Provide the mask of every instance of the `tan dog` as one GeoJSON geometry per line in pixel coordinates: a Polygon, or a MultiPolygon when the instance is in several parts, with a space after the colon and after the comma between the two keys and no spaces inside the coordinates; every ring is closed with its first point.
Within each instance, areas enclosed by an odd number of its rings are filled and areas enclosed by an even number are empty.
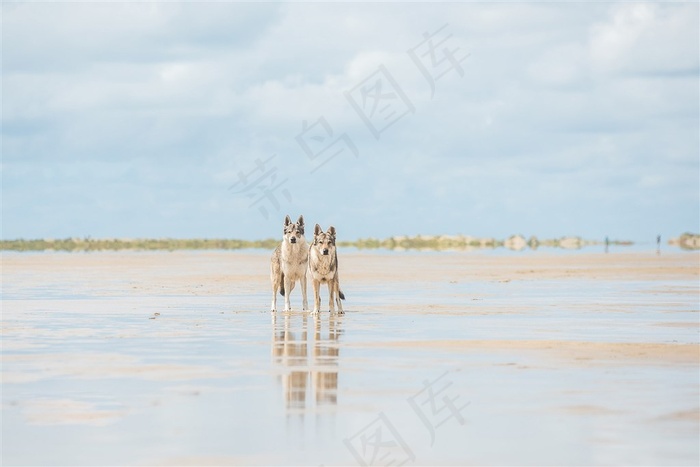
{"type": "Polygon", "coordinates": [[[327,232],[323,232],[320,226],[316,223],[314,231],[314,239],[309,249],[309,270],[311,275],[314,293],[314,304],[313,313],[318,313],[320,309],[320,287],[322,283],[328,284],[329,294],[329,302],[330,312],[334,312],[336,302],[337,304],[339,313],[343,313],[341,299],[344,301],[345,297],[339,286],[338,265],[337,254],[335,245],[336,237],[336,231],[334,227],[330,226],[327,232]]]}
{"type": "Polygon", "coordinates": [[[275,249],[271,259],[271,269],[272,295],[271,312],[276,312],[277,292],[285,297],[285,304],[284,311],[291,311],[290,296],[297,280],[301,283],[303,310],[308,310],[307,293],[307,281],[306,276],[308,265],[308,252],[307,245],[304,235],[304,219],[301,215],[296,223],[292,223],[290,217],[286,216],[284,224],[284,234],[282,243],[275,249]]]}

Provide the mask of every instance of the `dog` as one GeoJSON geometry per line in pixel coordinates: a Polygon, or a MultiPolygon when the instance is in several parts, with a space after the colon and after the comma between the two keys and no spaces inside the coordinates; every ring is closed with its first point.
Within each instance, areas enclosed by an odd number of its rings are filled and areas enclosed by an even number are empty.
{"type": "Polygon", "coordinates": [[[273,252],[270,265],[270,274],[272,286],[272,295],[271,312],[276,312],[277,304],[277,291],[285,298],[284,312],[291,311],[290,296],[296,282],[300,282],[302,294],[303,311],[308,311],[307,290],[308,249],[304,234],[304,220],[302,215],[294,224],[287,214],[284,223],[284,233],[282,242],[273,252]]]}
{"type": "Polygon", "coordinates": [[[330,312],[335,312],[335,305],[336,303],[340,314],[344,313],[341,300],[345,300],[345,297],[339,286],[338,264],[337,253],[335,245],[336,237],[336,229],[331,225],[327,232],[323,232],[321,227],[316,223],[314,231],[314,238],[309,250],[309,268],[313,285],[314,297],[314,303],[313,314],[319,313],[320,307],[320,287],[322,283],[328,284],[329,294],[329,302],[330,312]]]}

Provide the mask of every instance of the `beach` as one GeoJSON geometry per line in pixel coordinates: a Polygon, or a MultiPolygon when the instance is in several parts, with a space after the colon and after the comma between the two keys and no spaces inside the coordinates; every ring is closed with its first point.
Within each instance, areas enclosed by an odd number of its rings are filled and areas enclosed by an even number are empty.
{"type": "MultiPolygon", "coordinates": [[[[270,313],[269,251],[123,251],[2,253],[2,465],[581,465],[697,465],[700,460],[700,254],[696,251],[534,251],[366,251],[340,248],[340,285],[347,298],[344,314],[302,312],[299,286],[291,294],[292,312],[270,313]]],[[[322,288],[321,303],[327,305],[327,288],[322,288]]]]}

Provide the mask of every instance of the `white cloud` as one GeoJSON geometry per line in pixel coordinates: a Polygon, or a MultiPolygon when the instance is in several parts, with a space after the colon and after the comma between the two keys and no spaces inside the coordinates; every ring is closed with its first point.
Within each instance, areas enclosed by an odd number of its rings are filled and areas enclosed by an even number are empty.
{"type": "Polygon", "coordinates": [[[597,24],[592,27],[591,49],[594,60],[598,60],[607,64],[612,64],[628,53],[630,49],[634,48],[642,34],[653,26],[656,8],[653,4],[627,4],[616,6],[610,21],[601,24],[597,24]]]}
{"type": "Polygon", "coordinates": [[[698,73],[698,5],[692,3],[664,5],[649,3],[630,4],[619,4],[612,7],[608,19],[594,23],[590,29],[590,53],[594,68],[601,72],[661,74],[674,73],[698,73]]]}
{"type": "Polygon", "coordinates": [[[33,207],[21,206],[23,197],[39,203],[31,187],[48,176],[56,192],[51,222],[68,230],[72,222],[60,222],[62,211],[94,235],[192,235],[199,226],[202,235],[268,236],[269,223],[226,189],[240,173],[254,167],[255,159],[277,154],[279,173],[293,181],[294,204],[288,207],[324,216],[333,206],[334,216],[355,227],[343,230],[350,236],[416,233],[410,212],[423,212],[435,231],[471,233],[469,223],[455,225],[454,218],[473,219],[491,212],[481,234],[508,235],[525,223],[557,236],[557,219],[579,202],[580,219],[569,215],[572,228],[595,235],[608,227],[598,225],[598,218],[616,219],[611,213],[634,200],[625,219],[630,236],[645,223],[648,195],[660,202],[683,196],[688,209],[671,202],[656,209],[671,217],[673,230],[696,221],[697,201],[689,197],[699,182],[686,174],[698,168],[698,6],[693,4],[410,4],[89,4],[57,4],[14,4],[3,8],[3,196],[10,221],[3,235],[28,236],[41,227],[33,207]],[[381,66],[386,67],[416,109],[375,140],[343,94],[381,66]],[[463,78],[452,72],[435,84],[435,93],[406,52],[447,22],[454,43],[469,53],[463,78]],[[313,166],[295,140],[303,120],[313,122],[322,115],[338,134],[348,134],[360,150],[358,158],[345,154],[314,175],[309,174],[313,166]],[[134,214],[133,232],[110,232],[109,211],[134,214]],[[223,231],[226,217],[244,216],[248,223],[223,231]],[[99,193],[97,205],[79,199],[80,192],[99,193]],[[77,222],[74,211],[83,201],[87,219],[77,222]],[[90,216],[97,218],[104,233],[89,229],[90,216]],[[80,176],[59,169],[64,163],[80,176]],[[135,193],[116,201],[119,192],[135,193]]]}

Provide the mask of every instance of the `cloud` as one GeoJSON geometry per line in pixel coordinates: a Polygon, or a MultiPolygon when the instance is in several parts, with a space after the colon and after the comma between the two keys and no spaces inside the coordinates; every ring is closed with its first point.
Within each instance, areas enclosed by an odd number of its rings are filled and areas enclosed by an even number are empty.
{"type": "Polygon", "coordinates": [[[698,222],[698,6],[694,4],[320,4],[59,3],[3,5],[3,236],[208,236],[267,237],[278,232],[278,216],[299,211],[325,224],[328,217],[349,236],[463,232],[503,236],[515,231],[545,235],[568,233],[596,236],[617,230],[634,239],[657,231],[659,218],[671,232],[694,229],[698,222]],[[344,94],[374,73],[382,65],[415,109],[376,138],[344,94]],[[463,75],[453,71],[431,85],[407,52],[445,24],[452,44],[468,54],[463,75]],[[287,180],[292,202],[280,198],[281,208],[265,219],[247,197],[228,188],[273,153],[276,181],[287,180]],[[323,118],[336,138],[346,136],[358,152],[344,151],[321,169],[297,142],[304,120],[309,126],[323,118]]]}
{"type": "Polygon", "coordinates": [[[590,29],[590,52],[593,66],[597,71],[633,74],[650,74],[654,75],[681,74],[697,75],[699,67],[697,33],[698,29],[697,12],[697,5],[689,4],[663,5],[643,3],[636,3],[615,5],[611,9],[608,20],[596,22],[590,29]]]}
{"type": "Polygon", "coordinates": [[[258,5],[244,4],[231,5],[212,3],[205,7],[191,3],[153,3],[145,4],[123,3],[72,3],[56,2],[47,4],[17,3],[4,5],[3,26],[6,48],[3,58],[3,69],[7,71],[76,73],[97,63],[141,63],[150,64],[175,60],[192,59],[233,49],[244,50],[264,35],[267,27],[275,21],[278,8],[275,4],[258,5]]]}

